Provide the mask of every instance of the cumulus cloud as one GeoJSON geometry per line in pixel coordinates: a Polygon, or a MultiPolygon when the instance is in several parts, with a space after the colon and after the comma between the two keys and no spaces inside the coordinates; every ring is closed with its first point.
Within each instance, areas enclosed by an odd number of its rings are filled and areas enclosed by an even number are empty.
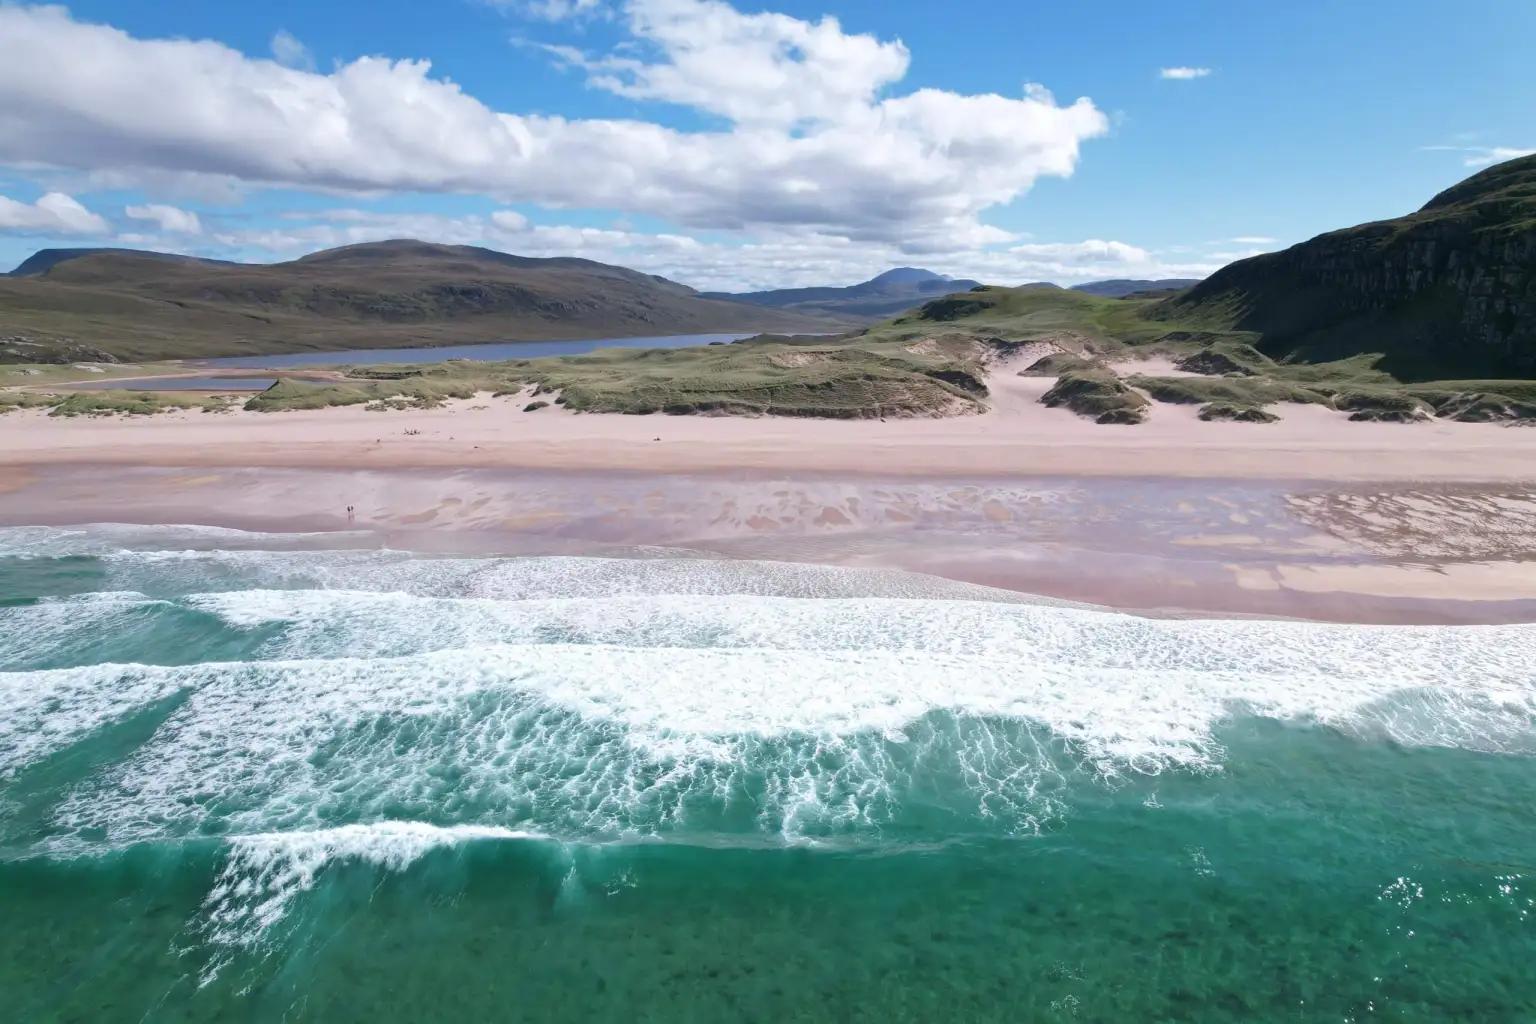
{"type": "Polygon", "coordinates": [[[744,14],[717,0],[630,0],[627,13],[631,35],[648,44],[655,57],[649,60],[621,54],[591,58],[569,47],[555,50],[556,55],[587,70],[591,85],[630,98],[671,102],[720,115],[738,124],[777,126],[855,122],[869,114],[877,91],[904,78],[910,62],[909,50],[899,41],[881,41],[870,35],[845,33],[836,18],[826,16],[816,23],[774,13],[744,14]]]}
{"type": "MultiPolygon", "coordinates": [[[[273,259],[292,258],[321,248],[407,236],[450,244],[479,245],[529,256],[581,256],[657,274],[704,290],[731,291],[857,282],[912,259],[896,245],[855,242],[841,236],[771,231],[745,244],[705,240],[672,232],[638,232],[624,228],[536,224],[516,210],[496,210],[487,215],[443,216],[342,208],[319,212],[307,211],[282,215],[279,227],[216,232],[203,254],[245,257],[257,251],[273,259]]],[[[1006,285],[1048,280],[1068,284],[1112,277],[1203,277],[1221,266],[1210,258],[1170,261],[1158,253],[1118,241],[1088,240],[1074,243],[1033,243],[979,250],[956,247],[923,255],[921,264],[941,273],[1006,285]]]]}
{"type": "Polygon", "coordinates": [[[1160,78],[1166,80],[1192,80],[1207,77],[1213,73],[1212,69],[1206,67],[1174,66],[1161,68],[1158,73],[1160,78]]]}
{"type": "Polygon", "coordinates": [[[270,49],[274,59],[286,67],[309,70],[314,68],[314,59],[308,47],[297,38],[286,30],[281,29],[273,35],[270,44],[270,49]]]}
{"type": "Polygon", "coordinates": [[[194,212],[167,205],[157,204],[129,205],[124,211],[129,218],[157,223],[162,231],[187,234],[199,234],[203,230],[198,215],[194,212]]]}
{"type": "Polygon", "coordinates": [[[322,74],[249,57],[214,41],[138,39],[112,27],[75,21],[63,8],[0,5],[0,163],[76,170],[357,192],[402,190],[473,193],[548,206],[608,209],[650,215],[697,228],[797,230],[926,251],[1003,242],[1010,236],[982,222],[984,212],[1024,194],[1040,175],[1071,175],[1082,143],[1107,131],[1107,118],[1087,98],[1063,105],[1038,86],[1014,96],[968,95],[929,89],[888,96],[907,68],[903,44],[845,32],[833,18],[812,22],[779,15],[745,15],[716,0],[630,0],[624,11],[642,56],[572,54],[596,86],[647,100],[689,104],[724,120],[719,130],[686,132],[639,120],[587,120],[494,111],[419,60],[366,57],[322,74]]]}
{"type": "Polygon", "coordinates": [[[1271,245],[1277,243],[1278,239],[1268,236],[1250,235],[1232,237],[1229,241],[1236,244],[1245,245],[1271,245]]]}
{"type": "Polygon", "coordinates": [[[87,209],[71,196],[58,192],[49,192],[31,204],[0,196],[0,230],[20,234],[56,235],[87,235],[106,234],[110,229],[108,223],[101,217],[87,209]]]}

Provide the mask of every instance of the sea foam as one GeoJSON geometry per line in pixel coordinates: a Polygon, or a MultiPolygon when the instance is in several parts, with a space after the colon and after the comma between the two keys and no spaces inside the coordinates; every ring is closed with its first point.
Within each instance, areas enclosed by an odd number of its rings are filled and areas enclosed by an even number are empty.
{"type": "Polygon", "coordinates": [[[104,591],[0,609],[0,649],[39,660],[100,649],[104,664],[0,673],[0,780],[13,779],[114,725],[148,713],[141,736],[86,772],[51,804],[37,852],[66,856],[137,843],[223,836],[230,853],[206,908],[214,944],[237,945],[266,930],[331,861],[354,859],[393,868],[461,840],[542,835],[563,843],[710,836],[762,843],[853,842],[903,830],[919,818],[945,835],[1029,833],[1070,812],[1071,788],[1172,771],[1220,772],[1222,725],[1247,715],[1334,729],[1361,741],[1456,747],[1511,754],[1536,753],[1536,627],[1375,627],[1253,620],[1166,620],[1042,603],[911,574],[691,558],[422,558],[391,551],[128,550],[117,534],[90,562],[104,591]],[[248,660],[150,665],[109,653],[130,622],[139,630],[131,650],[167,649],[179,660],[233,648],[248,660]],[[82,647],[76,633],[101,637],[100,647],[82,647]]]}

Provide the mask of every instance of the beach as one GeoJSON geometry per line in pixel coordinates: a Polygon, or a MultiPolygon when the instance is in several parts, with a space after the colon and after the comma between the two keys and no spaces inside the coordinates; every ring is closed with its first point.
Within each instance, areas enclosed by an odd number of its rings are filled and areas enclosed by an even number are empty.
{"type": "Polygon", "coordinates": [[[774,418],[573,414],[557,405],[527,412],[529,394],[449,402],[437,409],[378,412],[349,407],[279,413],[185,412],[130,418],[60,418],[27,409],[0,419],[0,524],[117,522],[210,525],[263,531],[362,530],[406,550],[490,552],[655,548],[731,557],[897,568],[1030,594],[1145,612],[1253,614],[1368,622],[1509,622],[1536,619],[1536,430],[1450,422],[1358,423],[1318,406],[1283,406],[1278,424],[1209,423],[1184,406],[1158,404],[1146,425],[1105,426],[1037,402],[1051,380],[998,373],[988,413],[944,418],[836,421],[774,418]]]}
{"type": "Polygon", "coordinates": [[[1000,373],[991,377],[991,409],[984,414],[941,418],[844,420],[694,416],[574,414],[554,405],[525,412],[532,394],[450,401],[435,410],[376,412],[358,406],[277,413],[195,411],[112,419],[50,417],[40,410],[22,410],[0,417],[0,467],[76,464],[131,466],[378,468],[438,467],[631,471],[665,473],[756,471],[942,476],[1106,476],[1410,482],[1522,482],[1536,478],[1536,430],[1443,421],[1410,424],[1349,422],[1346,414],[1317,406],[1281,405],[1281,422],[1270,424],[1203,422],[1193,406],[1156,404],[1147,424],[1108,427],[1038,402],[1053,380],[1000,373]]]}
{"type": "Polygon", "coordinates": [[[487,397],[427,411],[178,414],[128,420],[69,420],[16,412],[0,421],[0,818],[0,896],[14,923],[0,939],[0,987],[15,994],[23,1020],[54,1011],[110,1021],[164,1013],[390,1021],[428,1018],[627,1019],[641,1005],[660,1019],[1180,1019],[1191,1006],[1224,1008],[1222,1019],[1338,1020],[1388,1005],[1421,1022],[1536,1006],[1506,965],[1530,953],[1527,789],[1536,611],[1536,484],[1523,467],[1535,432],[1466,424],[1356,424],[1307,408],[1274,425],[1207,424],[1168,406],[1143,427],[1102,427],[1021,399],[1015,410],[947,420],[841,422],[580,415],[487,397]]]}

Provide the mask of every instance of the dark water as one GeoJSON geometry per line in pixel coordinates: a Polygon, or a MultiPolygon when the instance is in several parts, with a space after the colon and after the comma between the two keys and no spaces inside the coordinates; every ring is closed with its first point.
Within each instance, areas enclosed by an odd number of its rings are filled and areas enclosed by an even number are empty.
{"type": "Polygon", "coordinates": [[[434,347],[341,350],[325,352],[307,352],[276,355],[225,357],[197,361],[197,365],[209,367],[257,367],[275,369],[325,365],[383,363],[433,363],[453,359],[496,361],[582,354],[606,348],[683,348],[752,337],[752,333],[705,334],[543,341],[527,341],[434,347]]]}
{"type": "Polygon", "coordinates": [[[895,573],[669,558],[433,558],[369,549],[369,539],[121,527],[0,530],[0,985],[6,1020],[663,1020],[1528,1021],[1536,1018],[1536,761],[1536,627],[1354,627],[1256,621],[1170,621],[989,599],[990,592],[895,573]]]}

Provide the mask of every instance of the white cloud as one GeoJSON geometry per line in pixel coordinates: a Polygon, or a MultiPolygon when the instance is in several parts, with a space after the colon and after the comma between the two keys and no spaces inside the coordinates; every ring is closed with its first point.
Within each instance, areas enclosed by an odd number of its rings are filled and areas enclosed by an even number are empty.
{"type": "Polygon", "coordinates": [[[607,12],[607,6],[603,0],[485,0],[492,6],[514,11],[528,17],[549,21],[558,21],[597,16],[607,12]]]}
{"type": "Polygon", "coordinates": [[[1230,242],[1242,245],[1269,245],[1276,244],[1279,240],[1273,237],[1254,235],[1249,235],[1245,236],[1237,236],[1229,239],[1230,242]]]}
{"type": "Polygon", "coordinates": [[[1494,147],[1488,147],[1470,151],[1463,163],[1468,167],[1482,167],[1526,156],[1536,155],[1536,148],[1494,147]]]}
{"type": "Polygon", "coordinates": [[[200,234],[203,228],[197,213],[172,206],[159,204],[129,205],[124,212],[131,219],[156,222],[162,231],[187,234],[200,234]]]}
{"type": "Polygon", "coordinates": [[[1463,166],[1471,168],[1481,168],[1506,161],[1536,154],[1536,148],[1472,145],[1431,145],[1420,147],[1423,151],[1435,151],[1450,152],[1462,154],[1463,166]]]}
{"type": "Polygon", "coordinates": [[[1205,67],[1175,66],[1161,68],[1158,73],[1160,78],[1166,80],[1192,80],[1207,77],[1213,73],[1212,69],[1205,67]]]}
{"type": "Polygon", "coordinates": [[[918,262],[892,244],[854,242],[844,237],[775,231],[748,243],[708,241],[675,233],[644,233],[626,229],[533,223],[512,209],[459,217],[338,209],[282,215],[280,227],[219,232],[212,241],[223,248],[202,253],[243,258],[256,251],[270,258],[292,258],[320,248],[399,237],[413,237],[450,244],[479,245],[529,256],[579,256],[658,274],[703,290],[733,291],[857,282],[895,266],[916,262],[941,273],[1007,285],[1046,280],[1069,284],[1113,277],[1149,278],[1206,276],[1222,265],[1206,257],[1196,261],[1170,261],[1149,250],[1117,241],[1091,240],[1075,243],[1035,243],[987,249],[954,248],[926,253],[918,262]]]}
{"type": "Polygon", "coordinates": [[[313,70],[315,63],[311,52],[305,44],[285,29],[280,29],[273,36],[270,42],[270,49],[274,59],[280,64],[290,68],[313,70]]]}
{"type": "Polygon", "coordinates": [[[30,204],[0,196],[0,230],[21,234],[37,234],[44,235],[61,234],[82,235],[105,234],[111,229],[103,218],[87,209],[71,196],[58,192],[49,192],[30,204]]]}
{"type": "Polygon", "coordinates": [[[636,39],[645,41],[659,58],[652,61],[613,55],[592,59],[567,48],[560,55],[588,71],[590,84],[629,98],[667,101],[718,114],[738,124],[793,125],[804,123],[844,123],[868,114],[877,91],[902,79],[910,63],[909,50],[899,41],[883,42],[867,34],[846,34],[833,16],[810,22],[775,13],[744,14],[718,0],[629,0],[629,28],[636,39]]]}
{"type": "Polygon", "coordinates": [[[419,190],[470,193],[548,206],[619,210],[709,229],[797,230],[926,251],[994,243],[1009,236],[982,222],[983,212],[1021,196],[1040,175],[1071,175],[1082,143],[1107,131],[1106,117],[1086,98],[1063,106],[1037,86],[1019,96],[967,95],[928,89],[887,97],[907,67],[905,46],[847,33],[832,19],[810,22],[778,15],[745,15],[715,0],[629,0],[629,26],[649,55],[645,60],[611,55],[587,58],[595,84],[645,98],[694,104],[727,120],[721,130],[685,132],[638,120],[581,120],[494,111],[419,61],[366,57],[323,75],[250,58],[215,41],[140,40],[114,28],[75,21],[64,8],[0,5],[0,163],[141,176],[362,192],[419,190]]]}

